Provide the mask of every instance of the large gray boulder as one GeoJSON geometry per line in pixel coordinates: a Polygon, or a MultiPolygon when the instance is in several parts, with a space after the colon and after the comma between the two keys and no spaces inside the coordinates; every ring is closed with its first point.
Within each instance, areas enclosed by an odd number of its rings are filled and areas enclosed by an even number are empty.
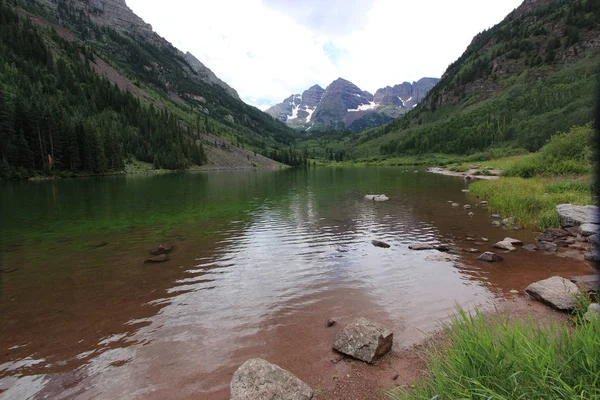
{"type": "Polygon", "coordinates": [[[580,234],[585,237],[588,237],[597,234],[600,230],[600,225],[596,224],[585,223],[587,224],[582,224],[580,227],[580,234]]]}
{"type": "Polygon", "coordinates": [[[370,321],[365,318],[360,318],[350,324],[337,334],[332,348],[338,351],[368,363],[372,363],[376,360],[384,355],[391,349],[393,342],[393,332],[380,324],[370,321]]]}
{"type": "Polygon", "coordinates": [[[305,383],[289,372],[260,358],[247,360],[234,374],[230,386],[230,400],[310,400],[313,396],[313,390],[305,383]]]}
{"type": "Polygon", "coordinates": [[[591,224],[600,224],[600,211],[598,207],[590,205],[586,206],[577,206],[570,204],[560,204],[556,208],[560,218],[560,224],[564,227],[578,226],[584,224],[590,223],[591,224]]]}
{"type": "Polygon", "coordinates": [[[574,295],[579,293],[578,287],[573,283],[568,280],[561,277],[557,276],[533,283],[526,288],[526,292],[534,298],[559,310],[573,310],[576,304],[574,295]]]}

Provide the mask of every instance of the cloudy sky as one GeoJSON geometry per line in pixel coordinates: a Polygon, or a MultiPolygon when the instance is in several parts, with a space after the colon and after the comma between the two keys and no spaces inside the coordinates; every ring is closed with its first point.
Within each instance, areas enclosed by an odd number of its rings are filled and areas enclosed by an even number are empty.
{"type": "Polygon", "coordinates": [[[440,77],[448,65],[459,57],[477,33],[496,24],[520,4],[521,0],[250,0],[125,0],[135,13],[153,26],[154,30],[184,52],[189,51],[238,92],[244,101],[262,108],[278,103],[293,93],[299,93],[316,83],[324,87],[339,77],[350,80],[362,89],[374,93],[378,88],[426,77],[440,77]]]}

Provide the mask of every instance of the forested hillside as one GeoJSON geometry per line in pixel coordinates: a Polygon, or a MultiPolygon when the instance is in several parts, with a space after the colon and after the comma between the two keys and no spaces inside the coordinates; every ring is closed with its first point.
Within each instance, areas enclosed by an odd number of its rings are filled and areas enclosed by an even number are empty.
{"type": "Polygon", "coordinates": [[[56,10],[60,20],[69,30],[51,24],[51,11],[35,1],[22,2],[0,2],[0,178],[7,180],[25,179],[36,174],[100,174],[122,170],[127,160],[137,160],[153,164],[157,168],[180,170],[207,162],[203,145],[213,145],[214,141],[207,142],[204,133],[217,134],[239,147],[284,159],[283,154],[291,154],[288,159],[299,162],[300,156],[290,152],[288,144],[293,141],[293,131],[260,111],[231,96],[222,87],[203,82],[175,48],[132,38],[109,27],[94,24],[86,13],[74,7],[71,2],[59,1],[56,10]]]}
{"type": "Polygon", "coordinates": [[[555,132],[564,131],[574,125],[583,125],[593,118],[600,54],[600,0],[527,0],[499,24],[475,37],[463,55],[450,65],[440,81],[419,106],[404,117],[381,127],[365,131],[336,145],[350,150],[353,158],[378,155],[392,156],[438,152],[458,154],[474,154],[492,149],[537,151],[555,132]]]}

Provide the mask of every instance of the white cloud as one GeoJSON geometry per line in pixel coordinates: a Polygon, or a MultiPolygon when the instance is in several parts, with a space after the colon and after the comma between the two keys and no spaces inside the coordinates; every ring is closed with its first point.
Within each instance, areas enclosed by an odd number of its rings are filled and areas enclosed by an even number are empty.
{"type": "Polygon", "coordinates": [[[279,102],[293,93],[299,93],[316,83],[324,87],[338,77],[344,77],[363,89],[372,92],[381,87],[418,79],[425,76],[440,76],[448,65],[460,56],[475,34],[501,21],[521,0],[482,1],[478,0],[422,0],[368,0],[351,9],[344,9],[343,4],[356,4],[335,0],[327,4],[313,0],[291,4],[282,0],[229,0],[210,1],[171,0],[166,8],[163,0],[127,0],[128,5],[160,34],[183,51],[189,51],[226,82],[237,90],[244,100],[261,108],[279,102]]]}

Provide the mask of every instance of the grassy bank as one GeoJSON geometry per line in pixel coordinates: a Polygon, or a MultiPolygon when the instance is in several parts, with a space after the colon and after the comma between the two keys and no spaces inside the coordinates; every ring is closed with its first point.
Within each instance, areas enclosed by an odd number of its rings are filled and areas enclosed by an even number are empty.
{"type": "Polygon", "coordinates": [[[488,163],[494,167],[504,169],[503,179],[495,181],[482,181],[473,183],[470,187],[472,193],[487,201],[490,209],[503,215],[515,217],[521,224],[542,229],[559,226],[559,220],[555,205],[566,203],[581,205],[594,204],[593,192],[595,192],[591,176],[594,159],[591,148],[593,133],[592,125],[588,125],[579,127],[573,127],[569,132],[556,134],[538,153],[507,158],[488,163]]]}
{"type": "Polygon", "coordinates": [[[579,205],[593,204],[591,179],[578,177],[573,180],[569,180],[565,178],[533,178],[529,179],[508,177],[492,181],[479,181],[471,184],[470,189],[471,193],[487,200],[490,211],[499,213],[504,216],[511,216],[518,220],[521,224],[543,230],[549,227],[556,227],[559,223],[559,217],[555,205],[569,203],[579,205]]]}
{"type": "Polygon", "coordinates": [[[600,398],[600,319],[592,319],[591,323],[563,324],[552,324],[548,327],[540,326],[531,319],[524,321],[510,321],[507,314],[488,318],[479,313],[472,315],[460,310],[447,329],[447,340],[428,352],[426,356],[429,369],[429,374],[416,383],[414,390],[394,389],[387,394],[394,400],[415,399],[583,399],[600,398]]]}

